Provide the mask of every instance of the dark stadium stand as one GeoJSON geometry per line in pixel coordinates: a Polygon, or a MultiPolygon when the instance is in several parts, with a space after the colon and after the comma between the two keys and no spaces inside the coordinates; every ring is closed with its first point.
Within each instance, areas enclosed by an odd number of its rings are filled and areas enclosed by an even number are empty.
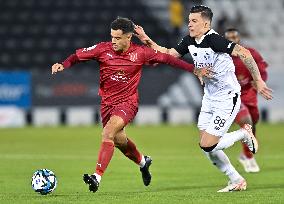
{"type": "Polygon", "coordinates": [[[148,13],[146,8],[137,0],[122,0],[118,1],[106,0],[101,1],[95,0],[50,0],[46,1],[30,0],[0,0],[0,33],[1,51],[0,55],[1,63],[1,68],[34,69],[41,69],[49,67],[52,63],[59,61],[76,49],[82,47],[86,47],[95,44],[96,42],[109,40],[109,24],[118,16],[128,17],[136,23],[144,26],[148,33],[161,44],[167,44],[168,34],[159,24],[155,18],[148,13]]]}
{"type": "MultiPolygon", "coordinates": [[[[50,69],[51,65],[64,59],[78,48],[91,46],[101,41],[106,41],[110,40],[110,23],[118,16],[127,17],[133,20],[137,24],[142,25],[150,36],[162,45],[169,45],[169,34],[158,21],[139,0],[121,0],[117,1],[109,0],[7,0],[0,0],[0,45],[1,49],[0,56],[0,70],[30,70],[33,74],[33,94],[36,87],[40,86],[38,78],[50,78],[50,69]]],[[[152,70],[145,69],[140,86],[141,103],[146,104],[156,104],[158,95],[166,91],[169,86],[179,76],[182,71],[164,67],[152,70]]],[[[76,69],[69,70],[67,76],[81,72],[95,72],[97,77],[99,71],[93,68],[97,66],[93,61],[76,65],[76,69]]],[[[40,105],[41,103],[33,99],[33,104],[40,105]]],[[[49,86],[53,86],[54,80],[49,80],[49,86]]],[[[94,83],[99,82],[95,78],[94,83]]],[[[134,42],[138,42],[136,38],[134,42]]]]}

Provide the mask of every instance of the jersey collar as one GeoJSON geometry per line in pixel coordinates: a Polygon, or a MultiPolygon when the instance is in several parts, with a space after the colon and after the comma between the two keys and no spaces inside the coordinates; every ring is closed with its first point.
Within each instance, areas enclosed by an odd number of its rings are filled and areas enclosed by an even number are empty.
{"type": "Polygon", "coordinates": [[[195,42],[198,44],[200,44],[208,33],[213,29],[208,30],[198,41],[195,37],[195,42]]]}
{"type": "Polygon", "coordinates": [[[127,50],[124,52],[115,52],[119,55],[126,55],[131,52],[133,51],[133,45],[135,45],[131,42],[130,41],[130,45],[128,49],[129,50],[127,50]]]}

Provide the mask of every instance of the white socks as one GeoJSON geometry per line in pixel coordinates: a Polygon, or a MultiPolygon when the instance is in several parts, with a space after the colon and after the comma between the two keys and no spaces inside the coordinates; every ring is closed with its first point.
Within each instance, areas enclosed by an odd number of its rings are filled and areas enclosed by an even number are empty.
{"type": "MultiPolygon", "coordinates": [[[[140,168],[143,168],[144,167],[146,162],[145,159],[144,155],[142,155],[142,158],[139,164],[140,168]]],[[[101,179],[101,176],[99,174],[95,173],[92,175],[95,175],[98,182],[100,183],[101,179]]]]}
{"type": "Polygon", "coordinates": [[[229,178],[231,182],[236,182],[243,178],[236,170],[232,165],[229,160],[229,159],[225,153],[221,150],[217,150],[219,151],[209,152],[204,152],[209,159],[221,172],[225,173],[229,178]]]}
{"type": "Polygon", "coordinates": [[[220,138],[219,142],[215,148],[214,147],[213,151],[222,150],[227,148],[233,145],[235,142],[240,140],[244,138],[246,134],[246,132],[245,130],[241,128],[242,129],[228,133],[227,133],[222,137],[220,138]]]}
{"type": "Polygon", "coordinates": [[[146,162],[145,159],[144,155],[142,155],[142,158],[139,164],[140,168],[143,168],[144,167],[146,162]]]}
{"type": "Polygon", "coordinates": [[[101,176],[99,174],[95,173],[92,175],[95,175],[98,182],[100,183],[101,179],[101,176]]]}

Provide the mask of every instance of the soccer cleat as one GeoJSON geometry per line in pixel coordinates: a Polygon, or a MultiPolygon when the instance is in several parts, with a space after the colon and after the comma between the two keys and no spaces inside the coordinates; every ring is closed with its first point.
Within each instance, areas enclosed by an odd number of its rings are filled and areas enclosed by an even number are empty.
{"type": "Polygon", "coordinates": [[[228,182],[228,186],[227,186],[224,188],[216,192],[227,192],[242,191],[246,190],[247,184],[245,180],[244,179],[240,179],[240,181],[234,183],[230,181],[228,182]]]}
{"type": "Polygon", "coordinates": [[[259,172],[260,170],[260,169],[255,159],[256,158],[251,158],[250,160],[249,158],[250,166],[250,172],[255,173],[259,172]]]}
{"type": "Polygon", "coordinates": [[[240,155],[239,159],[238,159],[241,164],[243,165],[244,169],[247,173],[256,173],[260,171],[260,169],[254,157],[252,158],[248,158],[244,155],[242,155],[244,154],[240,155]]]}
{"type": "Polygon", "coordinates": [[[246,132],[245,136],[242,140],[242,142],[246,144],[251,152],[254,154],[258,151],[258,143],[252,131],[251,125],[247,124],[245,124],[243,128],[246,132]]]}
{"type": "Polygon", "coordinates": [[[141,172],[144,185],[147,186],[150,184],[151,180],[151,174],[149,170],[150,165],[152,164],[152,160],[151,157],[147,156],[144,156],[145,160],[145,164],[144,167],[140,168],[140,170],[141,172]]]}
{"type": "Polygon", "coordinates": [[[96,192],[97,191],[99,186],[99,182],[97,180],[95,175],[92,175],[84,174],[83,177],[84,182],[89,185],[89,190],[93,192],[96,192]]]}
{"type": "Polygon", "coordinates": [[[241,163],[244,168],[245,172],[249,173],[250,171],[250,164],[248,160],[249,159],[244,156],[246,155],[240,155],[240,157],[238,159],[240,163],[241,163]]]}

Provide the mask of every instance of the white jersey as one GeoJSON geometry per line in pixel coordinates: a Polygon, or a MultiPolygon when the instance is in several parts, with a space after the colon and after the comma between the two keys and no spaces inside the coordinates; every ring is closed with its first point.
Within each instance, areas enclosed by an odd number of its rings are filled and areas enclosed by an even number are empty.
{"type": "Polygon", "coordinates": [[[236,44],[224,38],[217,33],[212,29],[211,29],[198,40],[189,36],[185,36],[179,44],[175,48],[178,53],[183,56],[188,53],[190,53],[193,59],[196,68],[201,68],[207,66],[212,67],[212,71],[216,73],[212,78],[204,78],[205,85],[204,90],[204,97],[209,98],[213,100],[221,100],[227,97],[232,97],[235,93],[239,93],[241,89],[236,77],[235,73],[235,69],[232,58],[229,54],[231,54],[233,49],[236,44]]]}

